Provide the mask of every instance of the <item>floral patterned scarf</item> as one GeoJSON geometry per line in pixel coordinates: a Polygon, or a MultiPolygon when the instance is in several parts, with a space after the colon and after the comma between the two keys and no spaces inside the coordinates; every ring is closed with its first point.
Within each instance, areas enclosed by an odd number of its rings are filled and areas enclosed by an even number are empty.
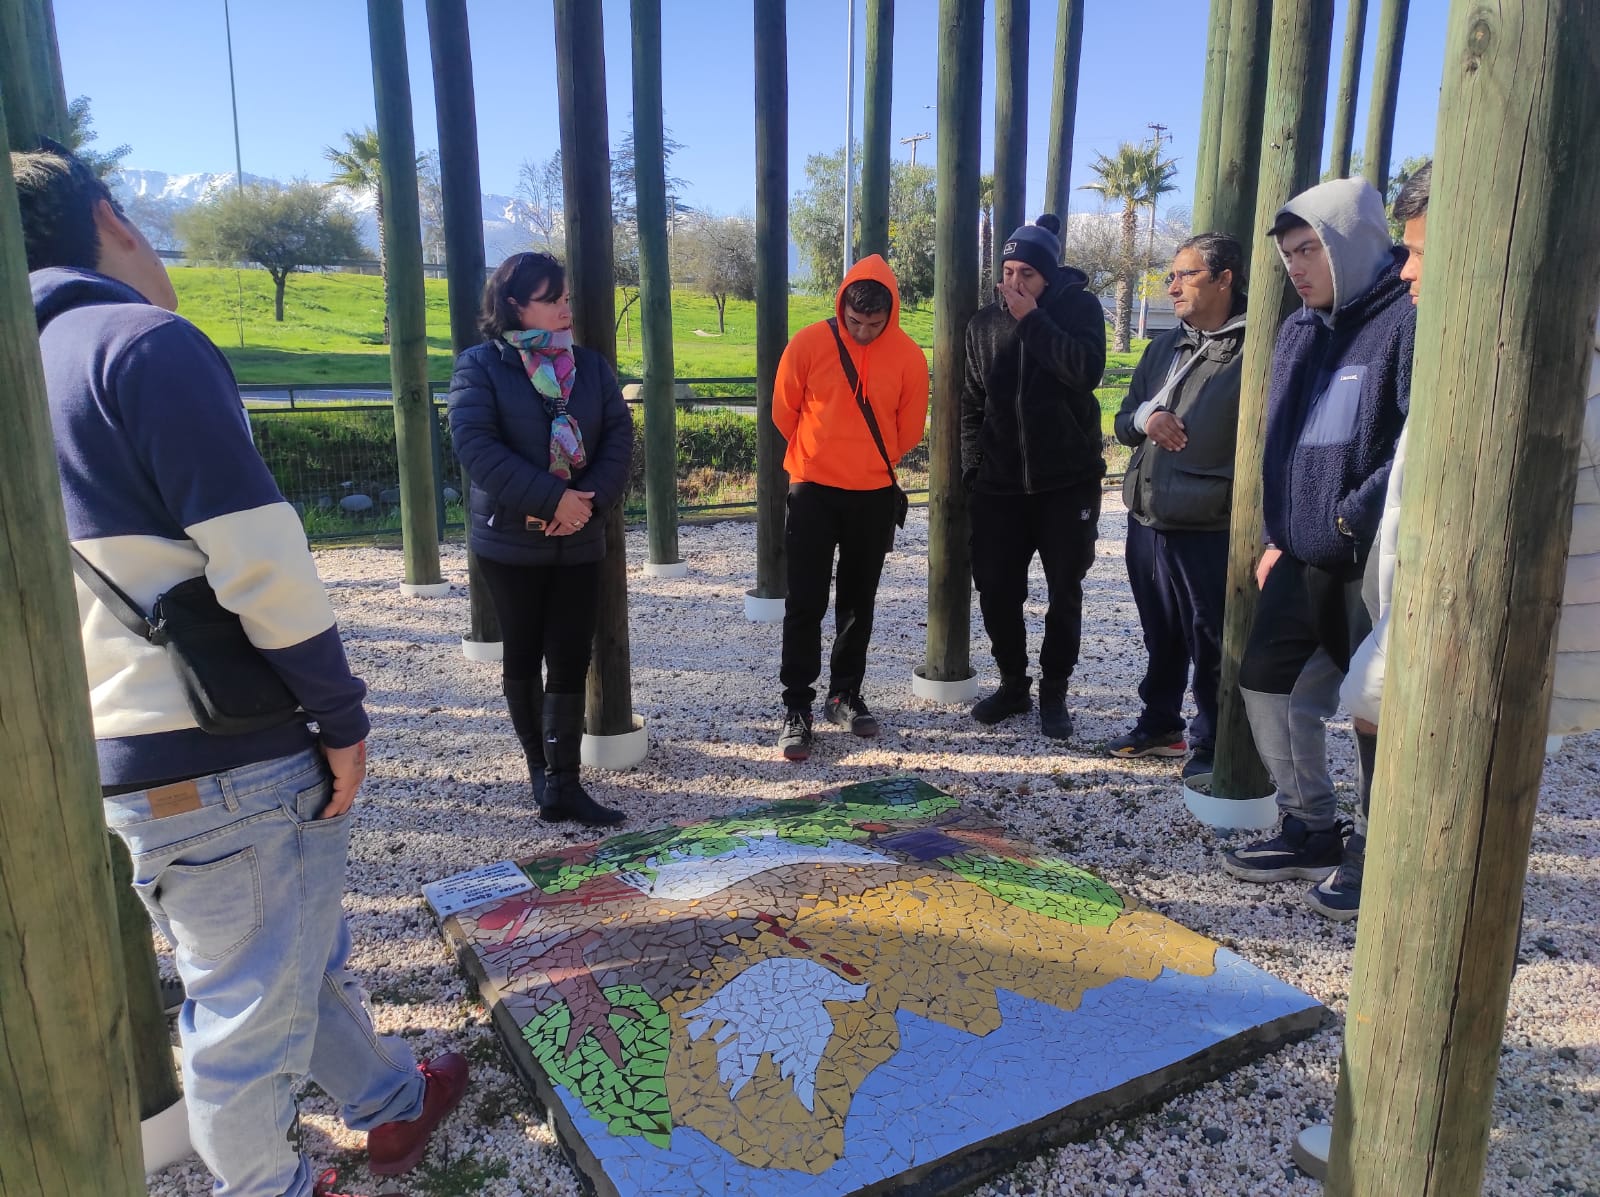
{"type": "Polygon", "coordinates": [[[586,465],[587,460],[581,430],[566,408],[576,377],[571,331],[531,330],[508,330],[503,333],[504,340],[518,351],[532,385],[544,401],[551,420],[548,472],[567,480],[586,465]]]}

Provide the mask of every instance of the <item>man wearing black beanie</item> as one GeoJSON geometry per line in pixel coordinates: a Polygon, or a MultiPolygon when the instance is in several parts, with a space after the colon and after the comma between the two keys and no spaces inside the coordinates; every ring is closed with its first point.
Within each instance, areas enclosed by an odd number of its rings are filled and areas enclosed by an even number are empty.
{"type": "Polygon", "coordinates": [[[974,705],[973,717],[989,725],[1032,708],[1023,607],[1028,597],[1028,570],[1036,552],[1044,566],[1049,598],[1040,663],[1040,728],[1049,738],[1069,739],[1073,725],[1066,701],[1069,681],[1077,662],[1081,635],[1082,581],[1094,560],[1105,465],[1099,407],[1093,391],[1101,382],[1106,356],[1104,319],[1099,301],[1085,290],[1086,275],[1060,264],[1060,221],[1051,214],[1015,230],[1002,247],[1003,268],[997,300],[976,312],[966,331],[966,374],[962,403],[962,466],[969,504],[972,568],[985,626],[1001,678],[998,691],[974,705]]]}

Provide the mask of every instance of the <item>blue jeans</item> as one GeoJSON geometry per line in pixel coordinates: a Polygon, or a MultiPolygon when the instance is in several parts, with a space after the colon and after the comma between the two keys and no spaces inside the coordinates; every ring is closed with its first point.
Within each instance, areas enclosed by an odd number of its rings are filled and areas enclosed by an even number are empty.
{"type": "Polygon", "coordinates": [[[425,1082],[404,1042],[376,1037],[360,984],[345,966],[351,943],[342,905],[350,815],[317,821],[331,794],[331,777],[319,752],[311,750],[170,786],[105,798],[106,823],[125,840],[133,860],[135,888],[174,949],[187,996],[180,1017],[184,1086],[194,1147],[218,1179],[216,1197],[307,1197],[312,1187],[311,1169],[290,1141],[296,1115],[294,1090],[307,1074],[339,1104],[346,1124],[359,1131],[421,1114],[425,1082]]]}

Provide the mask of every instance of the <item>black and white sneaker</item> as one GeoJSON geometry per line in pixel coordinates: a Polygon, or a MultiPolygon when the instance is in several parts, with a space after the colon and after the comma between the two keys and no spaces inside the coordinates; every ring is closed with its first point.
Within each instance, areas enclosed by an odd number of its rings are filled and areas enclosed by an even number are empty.
{"type": "Polygon", "coordinates": [[[1335,922],[1348,922],[1358,917],[1364,865],[1365,836],[1352,833],[1346,844],[1341,863],[1334,872],[1307,892],[1304,897],[1306,904],[1318,913],[1335,922]]]}
{"type": "Polygon", "coordinates": [[[778,742],[778,748],[786,759],[793,761],[803,761],[808,760],[814,736],[811,712],[800,710],[788,710],[786,714],[778,742]]]}
{"type": "Polygon", "coordinates": [[[825,716],[831,723],[848,729],[854,735],[865,738],[876,737],[879,733],[879,724],[877,719],[870,711],[858,692],[831,695],[826,701],[825,716]]]}
{"type": "Polygon", "coordinates": [[[1303,821],[1295,816],[1285,815],[1278,835],[1224,853],[1222,864],[1226,871],[1242,880],[1264,883],[1296,879],[1322,881],[1338,868],[1343,858],[1345,840],[1354,825],[1348,820],[1337,820],[1331,828],[1310,830],[1303,821]]]}

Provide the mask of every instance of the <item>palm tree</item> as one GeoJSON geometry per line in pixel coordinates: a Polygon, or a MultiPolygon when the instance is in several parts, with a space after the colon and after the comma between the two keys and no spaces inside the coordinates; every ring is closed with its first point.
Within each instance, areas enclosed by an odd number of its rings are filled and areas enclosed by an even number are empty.
{"type": "Polygon", "coordinates": [[[384,203],[381,185],[378,134],[371,125],[361,130],[345,132],[345,148],[325,147],[324,156],[336,169],[330,181],[334,185],[341,185],[357,194],[370,194],[374,197],[375,213],[379,230],[378,256],[385,299],[383,326],[383,343],[387,345],[391,341],[387,299],[388,290],[386,254],[382,236],[384,203]]]}
{"type": "Polygon", "coordinates": [[[1100,152],[1091,167],[1099,181],[1083,185],[1085,189],[1094,190],[1107,202],[1118,201],[1123,205],[1121,217],[1122,263],[1116,286],[1115,351],[1125,353],[1129,350],[1134,288],[1137,279],[1147,265],[1137,258],[1138,213],[1141,207],[1149,205],[1153,212],[1159,196],[1175,190],[1170,181],[1176,172],[1175,161],[1162,159],[1158,144],[1134,144],[1123,142],[1113,158],[1100,152]]]}
{"type": "Polygon", "coordinates": [[[980,306],[990,301],[993,297],[993,215],[995,188],[995,178],[993,174],[982,174],[979,181],[980,229],[980,247],[979,300],[980,306]]]}

